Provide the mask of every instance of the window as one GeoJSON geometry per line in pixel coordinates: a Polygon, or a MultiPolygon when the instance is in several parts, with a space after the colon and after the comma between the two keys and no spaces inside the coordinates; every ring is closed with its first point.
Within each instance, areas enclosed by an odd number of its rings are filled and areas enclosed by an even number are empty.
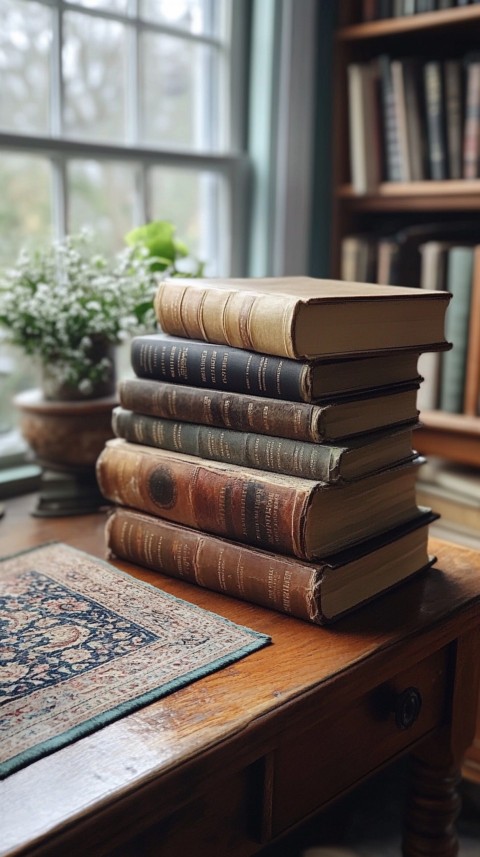
{"type": "MultiPolygon", "coordinates": [[[[247,171],[241,106],[245,85],[243,64],[246,9],[243,0],[5,0],[0,0],[2,22],[0,37],[0,267],[13,262],[22,245],[34,246],[49,238],[78,230],[84,223],[93,228],[103,252],[119,250],[126,232],[133,226],[156,218],[172,220],[193,254],[207,261],[207,273],[214,275],[244,274],[245,234],[237,225],[244,222],[247,171]]],[[[28,372],[15,355],[0,345],[0,434],[6,431],[12,384],[3,382],[15,370],[19,386],[27,384],[28,372]]]]}

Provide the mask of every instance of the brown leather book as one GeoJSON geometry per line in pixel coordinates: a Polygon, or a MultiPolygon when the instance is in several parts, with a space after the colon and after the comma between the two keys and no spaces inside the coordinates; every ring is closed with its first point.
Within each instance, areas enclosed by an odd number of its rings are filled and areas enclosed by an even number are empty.
{"type": "MultiPolygon", "coordinates": [[[[177,420],[239,431],[252,432],[314,443],[333,441],[393,426],[415,422],[418,416],[417,397],[419,382],[403,384],[383,391],[374,390],[367,393],[327,400],[320,404],[311,404],[211,389],[210,390],[142,378],[128,378],[120,381],[118,392],[120,405],[125,409],[138,413],[170,420],[177,420]]],[[[411,366],[415,370],[415,358],[411,366]]]]}
{"type": "Polygon", "coordinates": [[[330,622],[404,581],[431,563],[427,548],[428,524],[437,517],[424,509],[408,523],[390,530],[353,548],[313,563],[306,563],[290,557],[257,549],[181,526],[128,508],[116,508],[108,519],[106,526],[106,541],[110,555],[194,584],[297,617],[318,624],[330,622]]]}
{"type": "Polygon", "coordinates": [[[427,292],[399,286],[394,287],[301,277],[235,279],[237,280],[169,278],[160,283],[155,299],[155,310],[162,330],[170,335],[206,341],[282,357],[310,359],[370,354],[374,352],[416,347],[421,351],[445,346],[444,325],[445,315],[450,297],[447,292],[427,292]]]}
{"type": "Polygon", "coordinates": [[[213,461],[116,439],[108,442],[97,460],[97,478],[100,489],[106,499],[197,529],[261,547],[311,560],[343,548],[411,519],[416,516],[415,483],[420,459],[349,483],[337,485],[213,461]]]}

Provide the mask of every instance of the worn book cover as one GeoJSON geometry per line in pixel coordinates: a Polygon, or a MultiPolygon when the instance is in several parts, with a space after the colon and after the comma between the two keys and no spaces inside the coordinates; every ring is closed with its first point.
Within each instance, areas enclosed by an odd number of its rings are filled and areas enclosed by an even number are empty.
{"type": "MultiPolygon", "coordinates": [[[[394,384],[387,390],[379,389],[355,395],[340,395],[335,398],[325,397],[321,403],[315,404],[252,395],[190,386],[136,377],[123,379],[119,382],[118,393],[120,405],[126,410],[155,417],[214,426],[239,431],[252,432],[314,443],[337,440],[397,425],[416,422],[418,417],[417,400],[419,382],[394,384]]],[[[415,369],[415,358],[411,366],[415,369]]]]}
{"type": "Polygon", "coordinates": [[[137,377],[154,379],[177,384],[221,390],[294,402],[314,402],[320,399],[349,393],[370,391],[400,383],[418,381],[417,365],[419,352],[415,350],[397,351],[355,359],[315,361],[304,361],[263,354],[225,345],[220,345],[162,334],[149,334],[135,337],[131,344],[131,365],[137,377]]]}
{"type": "Polygon", "coordinates": [[[284,357],[308,359],[358,355],[416,347],[421,351],[445,347],[444,319],[450,297],[447,292],[416,291],[402,286],[395,287],[302,277],[229,279],[193,279],[174,277],[160,282],[155,299],[155,309],[162,331],[172,335],[232,346],[256,352],[284,357]]]}
{"type": "Polygon", "coordinates": [[[364,542],[354,548],[326,557],[314,563],[303,562],[294,558],[251,547],[181,526],[129,508],[116,508],[109,517],[106,526],[106,543],[111,555],[198,585],[318,624],[332,621],[404,581],[430,564],[432,560],[428,554],[428,524],[437,517],[426,510],[420,510],[412,520],[364,542]]]}
{"type": "Polygon", "coordinates": [[[239,431],[145,415],[118,407],[113,410],[112,425],[114,435],[131,442],[188,454],[215,461],[223,461],[241,466],[331,483],[354,480],[386,469],[400,463],[414,458],[416,454],[412,448],[413,427],[383,430],[340,442],[319,444],[245,431],[239,431]]]}
{"type": "Polygon", "coordinates": [[[352,482],[333,485],[324,482],[255,469],[131,443],[122,439],[109,440],[97,461],[97,477],[100,490],[107,499],[119,504],[133,507],[184,525],[268,549],[310,559],[335,551],[408,520],[416,515],[415,482],[421,458],[352,482]]]}

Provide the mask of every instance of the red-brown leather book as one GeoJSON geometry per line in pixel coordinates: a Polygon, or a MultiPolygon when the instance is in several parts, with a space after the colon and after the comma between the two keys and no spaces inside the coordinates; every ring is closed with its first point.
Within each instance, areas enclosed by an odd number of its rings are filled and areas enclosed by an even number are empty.
{"type": "Polygon", "coordinates": [[[325,558],[315,563],[308,563],[286,556],[257,549],[181,526],[128,508],[116,508],[108,519],[106,526],[106,541],[110,555],[194,584],[291,615],[318,624],[332,621],[411,577],[431,563],[427,548],[428,524],[437,517],[423,509],[408,523],[390,530],[353,548],[325,558]]]}

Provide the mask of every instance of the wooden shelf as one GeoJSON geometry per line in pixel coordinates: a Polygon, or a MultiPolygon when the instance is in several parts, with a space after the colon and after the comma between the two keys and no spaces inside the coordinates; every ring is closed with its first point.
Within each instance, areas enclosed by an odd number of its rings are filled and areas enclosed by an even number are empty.
{"type": "Polygon", "coordinates": [[[419,452],[426,455],[437,455],[464,464],[480,467],[480,418],[459,414],[452,414],[440,411],[421,412],[420,418],[422,425],[415,433],[415,445],[419,452]]]}
{"type": "Polygon", "coordinates": [[[359,23],[341,27],[337,32],[336,37],[339,42],[349,42],[380,39],[385,37],[400,36],[425,30],[436,31],[441,31],[447,28],[451,31],[452,27],[462,27],[480,23],[480,7],[473,5],[425,13],[359,23]]]}
{"type": "MultiPolygon", "coordinates": [[[[334,45],[334,113],[333,117],[332,276],[341,276],[341,243],[344,236],[351,234],[382,234],[382,226],[387,235],[390,227],[396,232],[409,225],[426,221],[455,223],[462,213],[478,221],[480,237],[480,179],[412,182],[407,183],[383,182],[366,194],[358,195],[347,182],[350,173],[348,100],[356,90],[349,89],[348,65],[354,63],[368,63],[383,54],[401,62],[404,57],[432,58],[460,60],[478,49],[480,41],[480,3],[419,14],[357,23],[363,5],[355,0],[343,0],[339,5],[339,24],[334,45]]],[[[480,468],[480,416],[469,415],[475,409],[469,401],[469,414],[454,414],[437,411],[420,412],[421,426],[414,433],[414,447],[425,456],[438,456],[467,466],[480,468]]],[[[479,706],[475,744],[468,754],[464,768],[464,775],[480,783],[480,710],[479,706]]],[[[477,333],[469,346],[468,366],[479,388],[480,344],[477,333]]],[[[360,142],[363,152],[375,157],[373,145],[378,136],[372,136],[371,155],[364,138],[360,142]]]]}
{"type": "Polygon", "coordinates": [[[361,212],[392,211],[478,211],[480,206],[480,180],[459,180],[406,182],[402,183],[392,182],[382,182],[374,192],[362,195],[355,193],[351,184],[341,185],[337,190],[336,195],[338,199],[349,206],[353,210],[361,212]]]}
{"type": "MultiPolygon", "coordinates": [[[[460,58],[477,49],[480,35],[480,3],[420,14],[360,22],[361,5],[354,0],[345,0],[339,6],[339,20],[334,49],[334,117],[332,220],[332,276],[339,277],[341,269],[341,243],[344,236],[350,234],[375,233],[378,226],[398,232],[403,227],[429,220],[440,223],[456,222],[463,213],[465,220],[478,217],[480,236],[480,179],[406,182],[382,182],[369,193],[358,195],[348,181],[350,169],[347,66],[352,62],[366,63],[382,54],[401,59],[405,56],[451,58],[460,58]]],[[[416,445],[421,453],[445,457],[457,462],[480,467],[480,417],[434,411],[421,414],[422,426],[416,433],[416,445]]],[[[474,364],[478,363],[476,343],[470,350],[474,364]]]]}

